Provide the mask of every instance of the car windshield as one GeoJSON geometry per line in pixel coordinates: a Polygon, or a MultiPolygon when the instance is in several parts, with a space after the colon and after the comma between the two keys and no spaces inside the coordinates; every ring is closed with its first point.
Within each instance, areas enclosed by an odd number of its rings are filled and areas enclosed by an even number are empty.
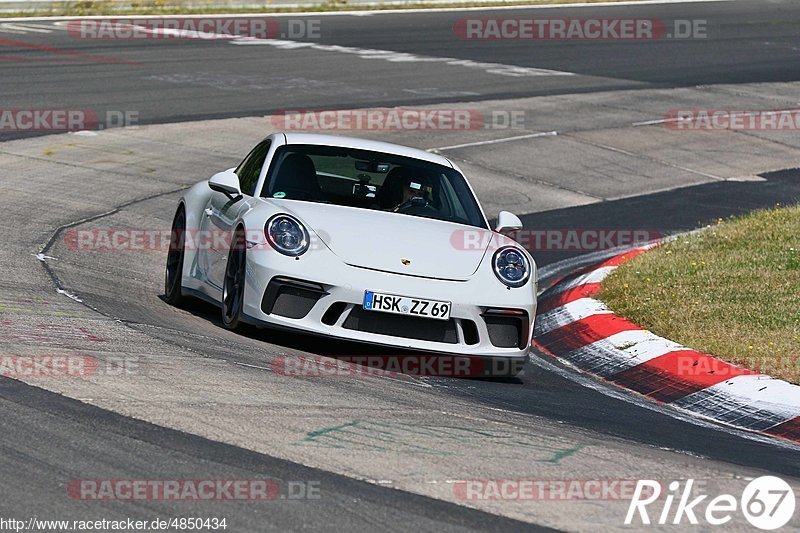
{"type": "Polygon", "coordinates": [[[289,145],[278,148],[272,160],[261,196],[271,198],[310,201],[423,217],[486,228],[486,223],[475,198],[462,175],[453,168],[409,157],[351,148],[316,145],[289,145]]]}

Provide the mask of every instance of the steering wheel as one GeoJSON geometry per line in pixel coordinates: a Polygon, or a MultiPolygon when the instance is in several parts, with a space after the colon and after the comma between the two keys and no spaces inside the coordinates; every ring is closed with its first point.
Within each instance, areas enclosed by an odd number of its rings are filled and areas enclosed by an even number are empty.
{"type": "Polygon", "coordinates": [[[436,210],[427,198],[419,196],[420,197],[414,197],[398,205],[394,210],[396,212],[411,214],[410,211],[419,211],[438,212],[436,210]]]}

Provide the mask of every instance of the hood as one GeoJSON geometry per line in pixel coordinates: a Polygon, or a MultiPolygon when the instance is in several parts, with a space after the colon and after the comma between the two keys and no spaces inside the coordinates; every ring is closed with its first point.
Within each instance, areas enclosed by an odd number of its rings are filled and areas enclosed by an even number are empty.
{"type": "Polygon", "coordinates": [[[475,227],[402,214],[317,203],[285,200],[275,204],[294,214],[307,224],[309,231],[313,231],[331,251],[349,265],[401,274],[452,280],[465,280],[475,273],[494,235],[491,231],[475,227]]]}

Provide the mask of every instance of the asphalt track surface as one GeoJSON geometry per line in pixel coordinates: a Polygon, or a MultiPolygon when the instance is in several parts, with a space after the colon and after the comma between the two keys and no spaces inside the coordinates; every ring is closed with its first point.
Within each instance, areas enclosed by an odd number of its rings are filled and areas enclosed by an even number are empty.
{"type": "Polygon", "coordinates": [[[270,46],[248,46],[186,40],[92,40],[71,38],[66,31],[13,33],[0,31],[2,51],[0,90],[6,108],[24,108],[46,104],[49,108],[91,108],[103,116],[106,110],[136,110],[141,123],[168,123],[187,120],[262,115],[289,109],[320,109],[474,101],[609,90],[741,83],[792,81],[800,76],[796,45],[800,34],[800,13],[791,1],[632,6],[609,8],[554,9],[546,12],[526,10],[477,11],[418,14],[375,14],[367,16],[279,17],[283,34],[289,31],[287,19],[319,22],[318,38],[295,39],[323,45],[335,45],[561,71],[576,75],[561,77],[497,77],[481,70],[414,63],[405,65],[380,59],[355,60],[347,55],[304,51],[282,53],[270,46]],[[658,19],[670,26],[674,20],[706,20],[708,39],[625,41],[548,41],[532,43],[524,40],[470,41],[456,37],[452,28],[459,19],[474,17],[524,17],[528,16],[603,18],[611,16],[658,19]]]}
{"type": "MultiPolygon", "coordinates": [[[[570,72],[576,76],[500,77],[479,70],[435,68],[306,51],[284,54],[270,46],[244,46],[221,42],[179,41],[77,41],[61,32],[2,35],[4,54],[23,59],[0,61],[3,108],[90,108],[99,111],[137,109],[144,124],[259,115],[286,109],[412,105],[654,88],[667,89],[700,85],[799,81],[800,10],[792,1],[719,3],[616,8],[615,16],[675,19],[709,19],[711,39],[681,42],[586,43],[550,42],[533,47],[521,42],[467,43],[452,38],[452,23],[475,12],[323,17],[323,43],[570,72]],[[130,64],[109,63],[98,56],[134,62],[130,64]],[[67,63],[51,62],[55,56],[77,60],[67,63]]],[[[5,378],[0,383],[0,407],[3,484],[0,488],[0,510],[5,517],[83,518],[88,504],[64,498],[64,483],[91,473],[110,478],[202,478],[268,477],[320,480],[325,496],[310,509],[307,501],[267,508],[225,502],[224,513],[235,517],[236,531],[321,529],[518,530],[536,526],[441,500],[384,487],[247,449],[138,420],[5,378]]],[[[571,371],[544,362],[530,365],[522,379],[502,381],[434,380],[434,399],[443,404],[463,401],[563,425],[565,437],[580,436],[588,441],[618,440],[644,456],[668,449],[715,464],[729,465],[730,472],[771,472],[791,479],[800,477],[798,450],[681,420],[631,399],[605,394],[569,375],[571,371]]],[[[646,228],[666,234],[694,228],[717,218],[800,199],[800,179],[795,171],[765,175],[766,181],[704,183],[678,189],[522,215],[526,227],[646,228]]],[[[53,267],[54,280],[91,297],[85,302],[104,316],[119,318],[137,327],[167,325],[147,332],[155,339],[191,349],[202,356],[255,365],[260,360],[248,351],[262,339],[252,331],[237,339],[217,329],[216,311],[199,304],[191,315],[179,315],[152,303],[156,288],[135,277],[127,281],[115,276],[121,264],[95,265],[77,262],[53,267]],[[147,292],[148,302],[138,303],[136,297],[147,292]]],[[[192,503],[145,502],[141,503],[99,503],[90,509],[93,515],[141,517],[216,513],[219,509],[192,503]]],[[[294,336],[269,341],[294,352],[335,353],[356,348],[294,336]]],[[[124,208],[130,216],[166,220],[176,197],[173,193],[124,208]]],[[[544,252],[536,256],[541,268],[575,256],[578,252],[544,252]]],[[[528,11],[503,10],[474,16],[530,16],[528,11]]],[[[582,8],[581,17],[607,16],[605,9],[582,8]]],[[[528,420],[521,429],[534,434],[541,429],[528,420]]],[[[558,9],[548,16],[570,16],[573,11],[558,9]]],[[[151,275],[160,276],[160,264],[148,266],[151,275]]],[[[565,516],[562,528],[575,528],[565,516]]]]}

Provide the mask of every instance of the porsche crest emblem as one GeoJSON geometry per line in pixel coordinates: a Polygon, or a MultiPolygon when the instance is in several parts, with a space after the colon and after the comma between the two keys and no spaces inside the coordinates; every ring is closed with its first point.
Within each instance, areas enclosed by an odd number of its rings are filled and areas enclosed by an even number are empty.
{"type": "Polygon", "coordinates": [[[401,263],[405,266],[407,266],[411,264],[411,260],[403,258],[402,260],[401,258],[401,263]]]}

